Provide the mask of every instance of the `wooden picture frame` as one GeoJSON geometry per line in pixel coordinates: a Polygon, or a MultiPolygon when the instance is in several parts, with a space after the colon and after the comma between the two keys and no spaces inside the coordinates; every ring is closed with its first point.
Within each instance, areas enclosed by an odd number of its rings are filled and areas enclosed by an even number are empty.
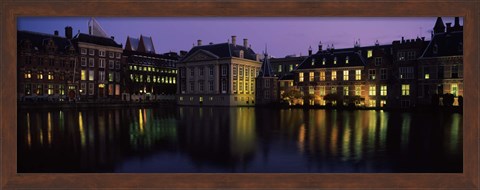
{"type": "Polygon", "coordinates": [[[1,189],[33,188],[146,188],[309,188],[446,188],[479,189],[479,180],[479,129],[480,107],[479,103],[480,81],[479,57],[480,31],[479,27],[480,5],[479,1],[456,1],[452,0],[434,1],[378,1],[318,2],[296,0],[267,2],[261,1],[196,1],[192,0],[180,1],[115,1],[111,0],[94,2],[85,0],[40,2],[24,0],[5,0],[0,3],[1,49],[0,79],[1,89],[0,101],[1,135],[1,189]],[[125,174],[111,174],[107,173],[97,174],[33,174],[18,174],[16,170],[17,162],[17,113],[16,88],[17,68],[16,21],[18,16],[181,16],[215,16],[264,17],[289,16],[293,17],[304,16],[371,16],[375,17],[386,16],[464,16],[464,101],[468,103],[464,104],[463,141],[463,173],[395,173],[343,174],[338,173],[304,174],[261,173],[257,174],[244,173],[220,174],[125,174]]]}

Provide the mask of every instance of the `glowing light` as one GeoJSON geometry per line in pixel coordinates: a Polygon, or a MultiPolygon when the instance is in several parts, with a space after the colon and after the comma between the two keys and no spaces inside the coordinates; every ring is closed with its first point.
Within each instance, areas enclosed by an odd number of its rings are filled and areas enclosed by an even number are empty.
{"type": "Polygon", "coordinates": [[[84,128],[82,112],[79,112],[78,123],[79,121],[79,127],[80,137],[82,149],[84,149],[86,145],[86,138],[84,128]]]}
{"type": "Polygon", "coordinates": [[[300,152],[303,153],[304,151],[304,144],[306,131],[305,128],[305,124],[303,124],[305,123],[301,124],[300,129],[298,135],[298,142],[297,144],[300,152]]]}
{"type": "Polygon", "coordinates": [[[48,112],[47,115],[47,124],[48,128],[47,131],[48,129],[47,137],[48,143],[50,146],[52,139],[52,125],[51,116],[51,112],[48,112]]]}
{"type": "Polygon", "coordinates": [[[30,148],[31,146],[31,129],[30,125],[31,127],[30,121],[31,117],[30,119],[30,113],[27,112],[27,130],[28,128],[27,133],[27,143],[30,148]]]}

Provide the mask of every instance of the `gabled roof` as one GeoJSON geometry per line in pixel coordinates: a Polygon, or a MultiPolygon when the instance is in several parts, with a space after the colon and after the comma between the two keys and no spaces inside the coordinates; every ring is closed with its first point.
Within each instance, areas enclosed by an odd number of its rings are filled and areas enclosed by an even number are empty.
{"type": "Polygon", "coordinates": [[[304,69],[327,68],[346,67],[359,66],[366,66],[366,60],[362,57],[360,53],[352,51],[336,51],[338,52],[333,51],[325,50],[327,51],[322,51],[310,56],[306,59],[299,65],[297,69],[304,69]],[[348,63],[346,63],[346,59],[348,56],[348,63]],[[325,64],[323,64],[323,60],[325,60],[325,64]],[[334,63],[336,58],[336,65],[334,63]]]}
{"type": "Polygon", "coordinates": [[[72,42],[82,42],[100,45],[105,46],[109,46],[113,47],[122,48],[122,45],[115,42],[114,40],[115,39],[96,36],[91,35],[82,33],[78,33],[72,40],[72,42]]]}
{"type": "Polygon", "coordinates": [[[264,56],[263,62],[260,69],[258,77],[274,77],[274,76],[267,53],[265,53],[264,56]]]}
{"type": "Polygon", "coordinates": [[[193,47],[186,55],[183,60],[185,60],[196,52],[200,50],[203,50],[219,57],[220,58],[240,57],[239,56],[241,51],[243,50],[244,54],[244,58],[247,59],[256,61],[257,58],[255,53],[252,49],[244,47],[239,45],[235,45],[228,43],[221,43],[219,44],[213,44],[209,45],[197,46],[193,47]]]}
{"type": "Polygon", "coordinates": [[[64,37],[52,35],[50,34],[41,33],[28,31],[17,31],[17,42],[18,46],[20,46],[28,40],[31,44],[31,48],[36,48],[39,50],[43,50],[47,47],[46,46],[50,40],[53,40],[53,42],[57,48],[57,51],[65,53],[73,46],[70,40],[64,37]]]}
{"type": "Polygon", "coordinates": [[[463,55],[463,31],[457,31],[453,32],[445,32],[443,33],[435,34],[425,50],[422,55],[421,58],[437,57],[448,56],[456,56],[463,55]],[[436,54],[435,52],[436,49],[436,54]]]}
{"type": "Polygon", "coordinates": [[[139,42],[139,39],[137,38],[129,37],[128,35],[125,47],[125,50],[132,51],[137,51],[139,42]]]}

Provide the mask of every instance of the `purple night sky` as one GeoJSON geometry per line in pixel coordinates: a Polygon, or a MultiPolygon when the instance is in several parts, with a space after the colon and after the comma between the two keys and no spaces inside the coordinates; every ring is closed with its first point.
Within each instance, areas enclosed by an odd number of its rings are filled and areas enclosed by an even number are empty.
{"type": "MultiPolygon", "coordinates": [[[[412,39],[417,37],[424,37],[430,41],[430,33],[436,21],[436,17],[389,17],[385,18],[365,17],[290,17],[286,18],[274,17],[258,17],[254,18],[248,17],[226,17],[198,17],[194,18],[176,17],[161,17],[157,18],[139,17],[124,18],[120,17],[96,17],[96,19],[109,36],[114,36],[117,43],[125,44],[128,35],[137,38],[141,35],[152,36],[157,54],[172,51],[177,52],[181,50],[189,50],[200,38],[204,45],[210,43],[223,43],[230,39],[232,35],[237,35],[237,44],[243,44],[243,38],[247,38],[253,49],[256,53],[261,53],[267,44],[269,54],[275,57],[283,57],[287,55],[306,55],[310,46],[317,52],[319,40],[323,43],[325,48],[327,44],[334,44],[335,48],[344,48],[353,47],[354,39],[360,39],[361,46],[369,46],[374,44],[377,39],[380,44],[389,44],[394,40],[399,40],[402,36],[406,39],[412,39]]],[[[83,33],[88,33],[88,25],[89,17],[19,17],[18,22],[18,30],[25,30],[53,34],[54,30],[58,30],[61,36],[64,36],[64,26],[72,26],[74,35],[79,31],[83,33]]],[[[454,17],[442,17],[444,23],[454,23],[454,17]]],[[[460,18],[460,24],[463,25],[463,18],[460,18]]]]}

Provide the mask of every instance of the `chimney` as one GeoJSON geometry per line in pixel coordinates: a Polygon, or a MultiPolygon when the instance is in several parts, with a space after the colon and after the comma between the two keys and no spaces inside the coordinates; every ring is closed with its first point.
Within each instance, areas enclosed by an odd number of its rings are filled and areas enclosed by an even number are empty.
{"type": "Polygon", "coordinates": [[[312,50],[311,45],[308,50],[308,54],[309,56],[312,55],[312,50]]]}
{"type": "Polygon", "coordinates": [[[455,17],[454,27],[459,27],[460,26],[459,21],[459,17],[455,17]]]}
{"type": "Polygon", "coordinates": [[[231,36],[233,46],[234,45],[235,47],[236,43],[236,36],[231,36]]]}
{"type": "Polygon", "coordinates": [[[109,37],[113,40],[114,40],[114,36],[109,37]]]}
{"type": "Polygon", "coordinates": [[[451,24],[453,23],[446,23],[447,29],[446,30],[447,32],[451,32],[452,29],[451,24]]]}
{"type": "Polygon", "coordinates": [[[65,26],[65,36],[67,39],[71,39],[72,37],[72,27],[71,26],[67,26],[66,28],[65,26]]]}
{"type": "Polygon", "coordinates": [[[58,36],[59,34],[58,30],[55,30],[54,33],[55,36],[58,36]]]}
{"type": "Polygon", "coordinates": [[[243,41],[243,46],[246,48],[248,48],[248,39],[244,38],[243,41]]]}
{"type": "Polygon", "coordinates": [[[318,51],[322,51],[322,42],[320,40],[318,47],[318,51]]]}
{"type": "Polygon", "coordinates": [[[197,40],[197,46],[202,46],[202,40],[197,40]]]}
{"type": "Polygon", "coordinates": [[[401,44],[402,42],[402,44],[405,43],[404,37],[402,36],[401,44]]]}

